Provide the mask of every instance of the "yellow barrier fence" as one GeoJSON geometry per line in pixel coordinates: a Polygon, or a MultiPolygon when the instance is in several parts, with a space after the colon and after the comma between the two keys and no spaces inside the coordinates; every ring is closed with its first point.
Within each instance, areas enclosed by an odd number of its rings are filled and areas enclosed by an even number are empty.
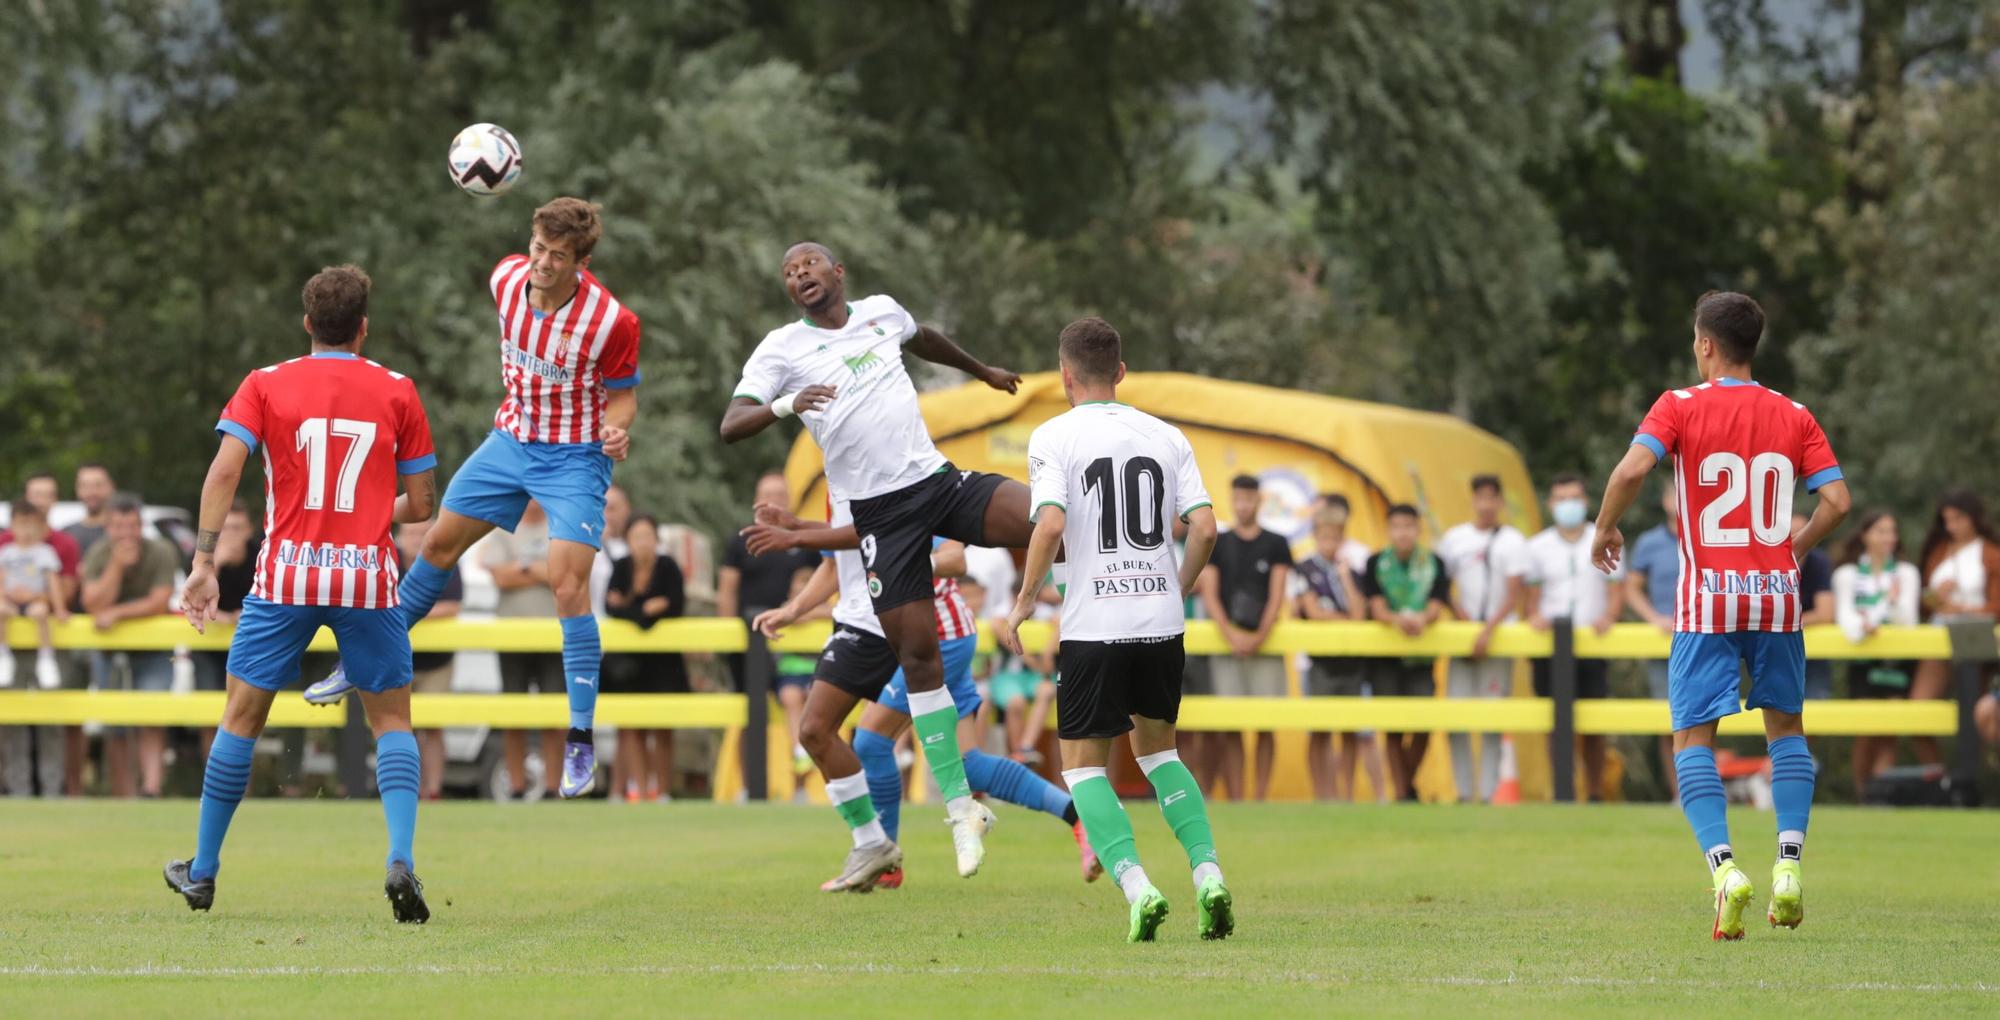
{"type": "MultiPolygon", "coordinates": [[[[1378,623],[1287,620],[1278,624],[1263,647],[1263,653],[1374,657],[1455,657],[1469,654],[1480,624],[1443,621],[1415,639],[1378,623]]],[[[227,650],[233,627],[217,623],[200,635],[176,616],[130,621],[100,632],[85,618],[77,617],[53,629],[57,648],[112,650],[227,650]]],[[[415,652],[486,650],[505,652],[560,652],[562,638],[557,620],[428,620],[410,632],[415,652]]],[[[743,652],[747,646],[747,630],[737,619],[687,618],[663,621],[647,631],[619,619],[599,623],[605,652],[743,652]]],[[[1807,657],[1814,659],[1941,659],[1950,657],[1950,641],[1943,627],[1885,627],[1864,642],[1852,643],[1833,625],[1806,628],[1807,657]]],[[[1616,625],[1601,636],[1586,628],[1576,631],[1576,655],[1582,659],[1663,659],[1669,654],[1669,636],[1646,624],[1628,623],[1616,625]]],[[[1519,623],[1498,628],[1488,653],[1499,658],[1545,658],[1553,652],[1551,636],[1519,623]]],[[[831,628],[826,621],[791,627],[773,647],[784,652],[817,653],[831,628]]],[[[1221,655],[1229,653],[1212,621],[1189,621],[1185,647],[1189,655],[1221,655]]],[[[20,650],[36,647],[32,622],[15,618],[7,627],[7,644],[20,650]]],[[[1023,638],[1031,647],[1047,645],[1051,631],[1045,623],[1031,622],[1022,627],[1023,638]]],[[[332,633],[323,629],[309,646],[311,651],[335,651],[332,633]]],[[[981,626],[980,650],[992,650],[991,631],[981,626]]]]}

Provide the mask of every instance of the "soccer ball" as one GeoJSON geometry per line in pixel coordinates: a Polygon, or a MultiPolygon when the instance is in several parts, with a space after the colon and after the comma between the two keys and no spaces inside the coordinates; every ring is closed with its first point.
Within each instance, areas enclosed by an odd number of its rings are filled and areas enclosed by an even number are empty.
{"type": "Polygon", "coordinates": [[[523,164],[521,147],[513,135],[498,125],[480,122],[461,130],[452,141],[448,161],[453,182],[463,191],[477,197],[491,197],[503,194],[513,186],[520,176],[523,164]]]}

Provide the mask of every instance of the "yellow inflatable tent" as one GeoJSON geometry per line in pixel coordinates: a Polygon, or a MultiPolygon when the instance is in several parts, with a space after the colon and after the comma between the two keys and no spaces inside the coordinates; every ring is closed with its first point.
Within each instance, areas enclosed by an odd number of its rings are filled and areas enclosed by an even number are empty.
{"type": "MultiPolygon", "coordinates": [[[[1288,539],[1301,556],[1310,550],[1310,510],[1318,494],[1346,494],[1353,511],[1349,534],[1373,548],[1385,544],[1385,510],[1394,503],[1412,503],[1424,517],[1426,544],[1456,523],[1471,519],[1470,479],[1487,472],[1501,477],[1511,523],[1530,535],[1540,527],[1537,499],[1524,463],[1511,444],[1454,416],[1179,373],[1132,373],[1118,389],[1120,400],[1174,423],[1188,435],[1222,527],[1232,524],[1228,486],[1239,473],[1259,477],[1265,496],[1259,523],[1288,539]]],[[[958,467],[1025,478],[1027,443],[1034,428],[1068,408],[1058,372],[1027,375],[1017,393],[1009,395],[974,382],[921,395],[922,411],[939,449],[958,467]]],[[[785,467],[799,515],[823,520],[826,494],[820,452],[808,434],[801,433],[785,467]]],[[[1276,799],[1306,799],[1311,794],[1303,766],[1303,734],[1281,734],[1272,792],[1276,799]]],[[[1420,771],[1419,787],[1428,799],[1449,799],[1453,794],[1447,747],[1440,734],[1420,771]]],[[[1524,788],[1534,795],[1546,786],[1546,755],[1540,746],[1519,748],[1524,788]]]]}
{"type": "MultiPolygon", "coordinates": [[[[1178,425],[1189,437],[1221,522],[1231,523],[1227,486],[1236,474],[1258,475],[1266,495],[1260,523],[1303,547],[1309,540],[1309,507],[1317,494],[1345,493],[1355,511],[1349,534],[1374,548],[1384,543],[1383,519],[1390,503],[1410,502],[1424,514],[1428,542],[1448,526],[1471,518],[1469,480],[1482,472],[1500,475],[1508,499],[1510,521],[1530,534],[1539,526],[1537,504],[1523,460],[1510,444],[1459,419],[1443,414],[1177,373],[1133,373],[1118,390],[1123,401],[1178,425]]],[[[1013,396],[975,383],[923,394],[922,410],[938,447],[956,466],[1025,478],[1027,441],[1034,428],[1068,408],[1057,372],[1028,375],[1013,396]]],[[[825,491],[819,450],[803,432],[790,455],[786,470],[801,515],[823,517],[825,491]]]]}

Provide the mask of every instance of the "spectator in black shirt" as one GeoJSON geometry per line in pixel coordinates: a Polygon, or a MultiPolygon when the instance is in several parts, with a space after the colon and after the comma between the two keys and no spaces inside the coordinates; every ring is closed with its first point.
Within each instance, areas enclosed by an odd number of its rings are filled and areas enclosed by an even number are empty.
{"type": "MultiPolygon", "coordinates": [[[[717,585],[717,614],[723,617],[735,616],[748,623],[759,613],[784,605],[792,593],[818,566],[818,554],[805,549],[789,549],[753,555],[747,549],[746,539],[740,532],[730,537],[725,547],[717,585]]],[[[768,504],[788,511],[793,510],[788,485],[781,472],[771,471],[759,478],[755,489],[753,506],[768,504]]],[[[743,657],[731,654],[729,664],[740,691],[743,681],[743,657]]]]}
{"type": "MultiPolygon", "coordinates": [[[[1287,675],[1282,659],[1260,654],[1260,649],[1285,608],[1292,558],[1289,545],[1281,536],[1262,530],[1256,518],[1261,507],[1260,483],[1254,476],[1240,474],[1231,482],[1233,529],[1219,536],[1210,563],[1198,582],[1203,602],[1233,654],[1211,658],[1211,674],[1215,695],[1227,697],[1285,697],[1287,675]]],[[[1220,749],[1206,752],[1235,797],[1244,797],[1245,752],[1240,739],[1220,734],[1220,749]]],[[[1275,733],[1266,731],[1256,734],[1256,800],[1267,800],[1275,754],[1275,733]]]]}
{"type": "MultiPolygon", "coordinates": [[[[1823,547],[1814,547],[1800,562],[1800,580],[1803,609],[1801,620],[1803,626],[1835,623],[1837,605],[1833,590],[1834,565],[1830,554],[1823,547]]],[[[1825,659],[1808,659],[1805,668],[1805,698],[1809,700],[1823,700],[1832,698],[1833,676],[1833,662],[1825,659]]],[[[1792,518],[1793,534],[1802,528],[1808,519],[1803,515],[1795,513],[1792,518]]]]}
{"type": "MultiPolygon", "coordinates": [[[[630,520],[625,534],[629,553],[614,562],[605,601],[610,616],[632,622],[642,629],[651,629],[658,621],[683,616],[686,610],[684,577],[676,561],[659,553],[658,524],[651,516],[637,515],[630,520]]],[[[628,730],[620,733],[614,772],[614,792],[621,778],[626,801],[670,799],[674,740],[672,730],[628,730]]],[[[626,653],[605,656],[606,689],[626,693],[687,693],[690,689],[684,658],[679,654],[626,653]]]]}

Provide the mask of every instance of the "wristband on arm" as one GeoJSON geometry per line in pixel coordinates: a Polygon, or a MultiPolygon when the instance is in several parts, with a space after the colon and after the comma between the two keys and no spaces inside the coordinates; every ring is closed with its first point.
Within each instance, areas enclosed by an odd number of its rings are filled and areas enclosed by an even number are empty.
{"type": "Polygon", "coordinates": [[[793,404],[798,393],[789,393],[781,396],[771,402],[770,409],[779,419],[793,417],[797,414],[793,404]]]}

